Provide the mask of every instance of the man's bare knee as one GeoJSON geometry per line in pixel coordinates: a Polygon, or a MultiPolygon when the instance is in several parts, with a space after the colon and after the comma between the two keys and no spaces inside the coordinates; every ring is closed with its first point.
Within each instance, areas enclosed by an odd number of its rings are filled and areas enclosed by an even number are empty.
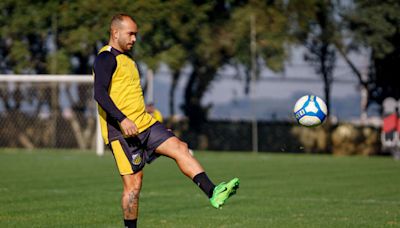
{"type": "Polygon", "coordinates": [[[141,185],[141,178],[137,178],[135,182],[131,182],[127,185],[124,186],[123,195],[124,198],[132,199],[132,200],[136,199],[138,200],[140,195],[141,185]]]}
{"type": "Polygon", "coordinates": [[[140,194],[140,189],[131,189],[129,190],[124,190],[123,193],[123,198],[127,200],[128,205],[132,205],[132,203],[139,200],[140,194]]]}
{"type": "Polygon", "coordinates": [[[184,142],[181,141],[177,143],[177,146],[176,151],[177,151],[176,155],[177,155],[176,159],[189,159],[194,157],[190,154],[188,144],[184,142]]]}
{"type": "Polygon", "coordinates": [[[140,188],[127,188],[129,189],[124,189],[123,194],[125,196],[132,196],[132,197],[134,196],[135,198],[139,198],[140,192],[140,188]]]}
{"type": "Polygon", "coordinates": [[[178,146],[178,150],[182,152],[187,152],[188,150],[188,144],[182,141],[179,141],[178,146]]]}

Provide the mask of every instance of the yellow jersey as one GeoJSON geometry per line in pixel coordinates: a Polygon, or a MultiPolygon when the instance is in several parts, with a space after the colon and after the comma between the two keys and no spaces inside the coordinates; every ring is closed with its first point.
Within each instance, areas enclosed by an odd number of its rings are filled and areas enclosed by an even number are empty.
{"type": "Polygon", "coordinates": [[[142,88],[140,82],[140,78],[137,66],[133,59],[126,54],[119,51],[106,44],[100,51],[95,60],[93,68],[93,72],[95,80],[94,85],[94,97],[98,104],[98,111],[103,138],[106,144],[123,135],[119,124],[123,119],[128,118],[135,123],[140,133],[144,131],[157,121],[145,111],[145,105],[142,88]]]}

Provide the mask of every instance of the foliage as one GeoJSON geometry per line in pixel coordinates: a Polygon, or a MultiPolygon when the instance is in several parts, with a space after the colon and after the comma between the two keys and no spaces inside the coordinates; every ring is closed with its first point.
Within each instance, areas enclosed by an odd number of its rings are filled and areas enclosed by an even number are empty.
{"type": "Polygon", "coordinates": [[[289,6],[296,16],[294,18],[295,22],[294,32],[299,42],[308,50],[304,57],[315,69],[317,74],[321,76],[324,84],[324,89],[325,101],[329,111],[330,109],[330,99],[331,87],[333,80],[333,72],[335,67],[336,59],[335,40],[337,40],[340,33],[338,33],[336,22],[334,16],[336,12],[335,6],[332,0],[316,1],[311,1],[301,2],[294,0],[296,1],[290,1],[289,6]],[[302,5],[298,9],[298,5],[302,5]]]}
{"type": "MultiPolygon", "coordinates": [[[[164,1],[160,0],[135,1],[123,0],[116,2],[102,0],[72,1],[58,0],[41,1],[13,0],[2,0],[0,4],[0,35],[0,69],[1,73],[58,74],[64,73],[91,74],[93,59],[100,47],[108,41],[108,24],[112,15],[122,12],[130,14],[137,20],[139,27],[139,39],[133,53],[136,60],[154,71],[164,62],[171,69],[172,81],[170,100],[174,99],[175,87],[185,66],[190,66],[191,71],[186,86],[182,108],[189,119],[191,127],[200,129],[207,117],[208,110],[212,104],[202,104],[202,98],[212,83],[218,76],[217,71],[226,64],[231,64],[245,68],[245,88],[248,93],[252,57],[250,51],[250,18],[254,16],[257,51],[256,56],[259,69],[262,64],[275,71],[283,71],[284,61],[290,54],[287,47],[293,44],[301,44],[306,46],[310,52],[307,57],[324,80],[328,106],[330,86],[336,57],[334,47],[349,47],[343,53],[347,54],[353,47],[361,45],[371,50],[371,73],[369,77],[368,86],[371,98],[379,103],[386,96],[400,97],[396,65],[399,60],[400,3],[394,0],[382,1],[355,0],[347,5],[343,11],[335,11],[341,1],[293,0],[288,1],[282,0],[269,1],[255,0],[226,0],[222,1],[202,0],[191,1],[179,0],[164,1]],[[338,24],[347,22],[347,34],[338,24]]],[[[171,102],[170,109],[175,106],[171,102]]]]}
{"type": "Polygon", "coordinates": [[[388,54],[393,52],[396,48],[395,44],[393,39],[395,35],[399,33],[400,25],[400,16],[399,12],[400,8],[400,2],[392,0],[382,2],[376,0],[372,1],[360,0],[355,0],[353,9],[349,9],[348,14],[346,14],[346,18],[350,24],[350,29],[354,31],[353,35],[355,43],[360,43],[373,49],[374,49],[374,55],[378,58],[383,58],[388,54]]]}
{"type": "Polygon", "coordinates": [[[394,0],[384,1],[377,1],[355,0],[353,6],[346,9],[343,19],[347,24],[352,36],[353,41],[348,49],[351,51],[360,48],[366,48],[370,50],[370,71],[368,77],[367,83],[369,90],[370,101],[380,104],[385,98],[390,96],[399,99],[400,97],[400,90],[399,88],[400,80],[398,76],[399,72],[398,64],[400,60],[400,13],[400,3],[394,0]]]}
{"type": "MultiPolygon", "coordinates": [[[[275,1],[269,2],[258,0],[253,0],[244,5],[233,10],[232,17],[225,27],[225,31],[226,35],[222,41],[228,52],[231,56],[231,63],[245,67],[246,79],[246,92],[248,93],[250,89],[249,86],[251,66],[251,55],[250,51],[251,35],[251,18],[253,17],[256,48],[256,59],[258,64],[257,68],[261,68],[259,59],[262,59],[261,63],[265,63],[268,68],[274,71],[282,71],[284,61],[287,56],[286,46],[291,37],[288,29],[289,27],[288,18],[286,15],[286,10],[282,1],[275,1]]],[[[256,78],[260,78],[257,73],[256,78]]]]}

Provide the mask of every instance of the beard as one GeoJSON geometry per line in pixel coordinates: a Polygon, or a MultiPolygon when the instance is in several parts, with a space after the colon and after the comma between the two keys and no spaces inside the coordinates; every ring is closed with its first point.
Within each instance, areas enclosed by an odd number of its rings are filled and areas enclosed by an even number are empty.
{"type": "Polygon", "coordinates": [[[120,45],[121,49],[122,47],[124,52],[128,51],[132,49],[134,45],[134,43],[132,43],[124,41],[119,41],[119,47],[120,45]]]}

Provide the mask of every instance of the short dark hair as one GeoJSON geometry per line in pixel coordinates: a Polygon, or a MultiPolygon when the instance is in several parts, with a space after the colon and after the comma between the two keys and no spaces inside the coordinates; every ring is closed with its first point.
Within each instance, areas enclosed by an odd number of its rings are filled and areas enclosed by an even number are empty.
{"type": "Polygon", "coordinates": [[[131,19],[136,25],[136,21],[129,15],[124,13],[121,13],[114,15],[111,20],[110,25],[110,30],[111,32],[111,27],[113,27],[113,25],[119,24],[125,19],[123,18],[127,18],[131,19]]]}

